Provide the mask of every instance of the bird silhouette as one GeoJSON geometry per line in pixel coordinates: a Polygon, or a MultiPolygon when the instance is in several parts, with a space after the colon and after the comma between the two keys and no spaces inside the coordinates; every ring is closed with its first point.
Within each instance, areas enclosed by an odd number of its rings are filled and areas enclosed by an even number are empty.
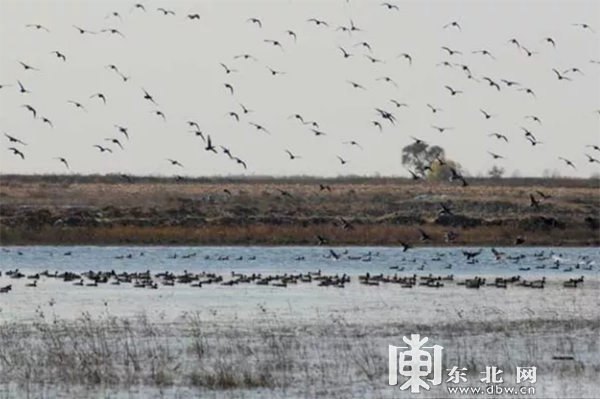
{"type": "Polygon", "coordinates": [[[583,28],[581,29],[592,31],[590,32],[595,33],[594,29],[591,28],[591,26],[585,23],[574,23],[573,26],[577,26],[583,28]]]}
{"type": "Polygon", "coordinates": [[[286,30],[285,33],[290,36],[293,37],[295,43],[296,41],[297,43],[297,35],[294,31],[290,30],[286,30]]]}
{"type": "Polygon", "coordinates": [[[397,58],[403,58],[407,60],[408,60],[410,66],[411,65],[413,60],[411,55],[407,53],[400,53],[397,58]]]}
{"type": "Polygon", "coordinates": [[[197,13],[193,13],[195,14],[188,14],[187,17],[189,20],[200,20],[200,15],[197,13]]]}
{"type": "Polygon", "coordinates": [[[338,47],[339,49],[342,53],[344,58],[346,59],[353,56],[353,54],[348,53],[343,47],[339,46],[338,47]]]}
{"type": "Polygon", "coordinates": [[[80,27],[73,25],[74,28],[78,30],[78,31],[81,35],[86,34],[98,34],[95,32],[80,28],[80,27]]]}
{"type": "Polygon", "coordinates": [[[114,127],[116,127],[120,133],[122,133],[129,141],[129,137],[128,128],[118,125],[114,125],[114,127]]]}
{"type": "Polygon", "coordinates": [[[553,38],[549,37],[547,37],[543,39],[542,42],[544,42],[552,44],[553,48],[556,48],[556,44],[553,38]]]}
{"type": "Polygon", "coordinates": [[[460,25],[457,21],[453,21],[449,23],[448,23],[442,27],[444,28],[442,29],[446,29],[451,27],[454,28],[459,29],[457,30],[462,31],[462,29],[460,25]]]}
{"type": "Polygon", "coordinates": [[[231,95],[235,94],[234,93],[234,89],[232,85],[228,83],[226,83],[225,82],[224,87],[229,90],[231,95]]]}
{"type": "Polygon", "coordinates": [[[487,136],[494,137],[500,140],[500,139],[503,140],[508,143],[508,138],[504,135],[497,133],[493,133],[487,136]]]}
{"type": "Polygon", "coordinates": [[[54,128],[53,124],[50,119],[49,119],[45,117],[41,117],[42,122],[47,124],[51,127],[54,128]]]}
{"type": "Polygon", "coordinates": [[[435,113],[443,111],[443,109],[432,106],[434,105],[428,104],[426,105],[429,107],[433,114],[435,114],[435,113]]]}
{"type": "Polygon", "coordinates": [[[230,111],[227,115],[232,117],[236,119],[236,120],[238,123],[240,119],[239,116],[236,112],[230,111]]]}
{"type": "Polygon", "coordinates": [[[565,76],[561,74],[560,73],[560,72],[553,68],[552,71],[556,74],[559,81],[562,80],[572,81],[571,80],[570,78],[565,76]]]}
{"type": "Polygon", "coordinates": [[[166,117],[164,113],[162,111],[158,110],[154,110],[153,112],[152,110],[152,113],[159,117],[160,117],[165,121],[166,121],[166,117]]]}
{"type": "Polygon", "coordinates": [[[58,160],[62,163],[64,164],[67,169],[71,169],[70,168],[68,161],[63,157],[55,157],[54,159],[58,160]]]}
{"type": "Polygon", "coordinates": [[[149,101],[158,106],[158,105],[154,99],[152,95],[150,95],[143,87],[142,90],[144,92],[144,96],[143,98],[149,101]]]}
{"type": "Polygon", "coordinates": [[[68,100],[67,102],[74,105],[75,107],[84,111],[87,112],[87,109],[79,102],[71,100],[68,100]]]}
{"type": "Polygon", "coordinates": [[[342,144],[347,144],[353,146],[355,146],[361,149],[361,150],[363,149],[361,145],[357,142],[353,140],[349,141],[342,142],[344,143],[342,144]]]}
{"type": "Polygon", "coordinates": [[[100,31],[103,33],[110,33],[114,35],[119,35],[124,38],[126,37],[117,29],[111,28],[107,28],[109,29],[104,29],[100,31]]]}
{"type": "Polygon", "coordinates": [[[15,137],[5,133],[5,135],[8,139],[10,142],[20,144],[25,146],[28,145],[19,139],[15,137]]]}
{"type": "Polygon", "coordinates": [[[217,154],[216,148],[213,146],[210,135],[208,135],[207,138],[207,145],[205,148],[206,151],[211,151],[217,154]]]}
{"type": "Polygon", "coordinates": [[[241,104],[239,104],[244,114],[248,114],[253,112],[252,110],[247,108],[247,107],[240,103],[241,104]]]}
{"type": "Polygon", "coordinates": [[[106,152],[113,153],[112,149],[108,148],[109,147],[105,147],[95,144],[97,145],[93,145],[93,147],[98,148],[101,153],[102,153],[106,152]]]}
{"type": "Polygon", "coordinates": [[[265,39],[264,41],[265,43],[269,43],[280,48],[283,52],[284,50],[284,49],[280,42],[276,40],[269,39],[265,39]]]}
{"type": "Polygon", "coordinates": [[[358,89],[366,90],[365,87],[358,83],[351,81],[347,81],[353,88],[358,89]]]}
{"type": "Polygon", "coordinates": [[[381,133],[382,130],[382,126],[380,122],[378,121],[372,121],[371,123],[376,127],[378,128],[381,133]]]}
{"type": "Polygon", "coordinates": [[[37,119],[37,112],[31,105],[27,104],[21,106],[32,112],[34,120],[36,117],[37,119]]]}
{"type": "Polygon", "coordinates": [[[118,139],[114,138],[107,138],[104,140],[112,142],[113,144],[117,144],[123,151],[124,149],[122,145],[118,139]]]}
{"type": "Polygon", "coordinates": [[[18,61],[25,70],[41,71],[37,68],[33,67],[32,66],[21,61],[18,61]]]}
{"type": "Polygon", "coordinates": [[[452,130],[454,128],[452,127],[440,127],[432,125],[431,127],[437,130],[438,130],[439,133],[443,133],[448,130],[452,130]]]}
{"type": "Polygon", "coordinates": [[[257,25],[261,28],[262,28],[262,23],[260,19],[256,18],[250,18],[245,22],[250,22],[257,25]]]}
{"type": "Polygon", "coordinates": [[[164,16],[166,16],[170,15],[174,16],[177,14],[174,11],[163,8],[157,8],[157,11],[161,12],[164,16]]]}
{"type": "Polygon", "coordinates": [[[166,159],[167,161],[171,163],[172,166],[176,166],[183,167],[183,166],[179,161],[171,159],[166,159]]]}
{"type": "Polygon", "coordinates": [[[63,60],[63,62],[66,62],[66,56],[62,53],[58,51],[54,50],[56,51],[52,51],[51,54],[53,54],[58,58],[63,60]]]}
{"type": "Polygon", "coordinates": [[[285,150],[285,151],[288,155],[291,161],[292,160],[299,159],[302,158],[298,156],[293,154],[293,153],[288,150],[285,150]]]}
{"type": "Polygon", "coordinates": [[[370,53],[372,53],[372,49],[369,43],[365,41],[361,41],[363,42],[356,43],[353,47],[363,47],[369,50],[370,53]]]}
{"type": "Polygon", "coordinates": [[[270,72],[272,76],[282,75],[286,73],[285,72],[279,71],[277,71],[267,66],[266,67],[270,72]]]}
{"type": "Polygon", "coordinates": [[[451,96],[455,96],[459,94],[462,94],[463,92],[459,90],[456,90],[451,87],[446,85],[447,86],[443,86],[450,92],[451,96]]]}
{"type": "Polygon", "coordinates": [[[526,119],[530,119],[537,123],[541,125],[542,123],[540,118],[534,115],[529,115],[525,116],[526,119]]]}
{"type": "Polygon", "coordinates": [[[253,122],[250,122],[248,123],[256,128],[256,130],[263,131],[266,133],[270,134],[270,132],[265,128],[261,125],[253,122]]]}
{"type": "Polygon", "coordinates": [[[389,10],[392,10],[399,11],[399,7],[396,5],[389,3],[385,2],[380,5],[385,7],[389,10]]]}
{"type": "Polygon", "coordinates": [[[483,77],[483,80],[486,80],[488,82],[489,86],[494,87],[499,91],[501,90],[499,85],[494,81],[491,78],[487,77],[483,77]]]}
{"type": "Polygon", "coordinates": [[[390,77],[384,76],[386,77],[382,77],[375,79],[378,81],[382,81],[393,84],[397,89],[398,87],[398,86],[396,82],[392,79],[390,77]]]}
{"type": "Polygon", "coordinates": [[[495,58],[488,50],[484,49],[480,50],[478,50],[471,52],[474,54],[481,54],[485,56],[487,56],[495,60],[496,60],[496,56],[495,58]]]}
{"type": "Polygon", "coordinates": [[[106,98],[104,94],[102,93],[97,93],[90,96],[90,99],[93,98],[97,97],[102,100],[105,105],[106,105],[106,98]]]}
{"type": "Polygon", "coordinates": [[[600,146],[596,145],[586,145],[586,148],[591,148],[595,150],[600,152],[600,146]]]}
{"type": "Polygon", "coordinates": [[[443,49],[445,51],[451,56],[456,55],[454,54],[462,55],[462,52],[455,50],[452,49],[446,46],[442,46],[441,49],[443,49]]]}
{"type": "Polygon", "coordinates": [[[566,165],[567,165],[573,168],[574,169],[576,169],[575,165],[569,160],[565,158],[562,157],[558,157],[558,159],[564,161],[566,165]]]}
{"type": "Polygon", "coordinates": [[[487,120],[493,117],[494,115],[487,113],[485,110],[481,109],[480,110],[480,111],[484,116],[486,120],[487,120]]]}
{"type": "Polygon", "coordinates": [[[493,153],[489,151],[488,152],[492,157],[494,160],[499,159],[504,159],[504,156],[493,153]]]}
{"type": "Polygon", "coordinates": [[[17,155],[21,157],[23,161],[24,159],[25,161],[25,156],[23,152],[22,152],[18,149],[14,147],[9,147],[8,150],[13,152],[14,155],[17,155]]]}
{"type": "Polygon", "coordinates": [[[239,72],[237,70],[228,68],[228,66],[223,63],[220,63],[221,66],[225,69],[225,73],[228,74],[235,72],[239,72]]]}
{"type": "Polygon", "coordinates": [[[49,33],[51,31],[44,26],[39,24],[27,24],[26,27],[35,28],[33,29],[39,30],[43,30],[49,33]]]}
{"type": "Polygon", "coordinates": [[[307,22],[312,23],[313,23],[317,26],[322,26],[329,27],[329,24],[326,22],[325,21],[314,18],[311,18],[307,20],[307,22]]]}
{"type": "Polygon", "coordinates": [[[346,160],[339,156],[337,156],[338,160],[340,161],[341,165],[344,165],[348,163],[349,161],[346,160]]]}
{"type": "Polygon", "coordinates": [[[588,158],[588,162],[591,163],[599,163],[600,165],[600,160],[597,159],[587,154],[583,154],[588,158]]]}

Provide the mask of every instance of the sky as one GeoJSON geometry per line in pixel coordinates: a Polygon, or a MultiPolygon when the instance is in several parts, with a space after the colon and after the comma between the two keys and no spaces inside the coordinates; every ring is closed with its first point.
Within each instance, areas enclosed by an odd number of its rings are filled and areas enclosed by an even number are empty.
{"type": "Polygon", "coordinates": [[[8,85],[0,89],[0,173],[52,173],[208,176],[219,175],[408,176],[401,162],[401,149],[417,138],[445,148],[446,157],[459,163],[468,176],[485,175],[494,164],[506,169],[506,175],[533,176],[552,175],[586,177],[600,173],[600,163],[589,163],[585,153],[600,160],[600,152],[585,145],[600,145],[600,64],[591,62],[600,60],[600,1],[391,1],[399,10],[389,10],[378,1],[234,0],[204,1],[143,1],[146,13],[127,1],[0,1],[0,85],[8,85]],[[205,136],[209,135],[219,154],[204,150],[206,145],[187,123],[195,120],[205,136]],[[298,113],[307,121],[317,121],[324,136],[315,136],[310,127],[289,116],[298,113]],[[107,32],[81,36],[73,25],[89,30],[118,29],[125,37],[107,32]],[[560,72],[577,67],[582,73],[566,73],[571,80],[559,80],[552,68],[560,72]],[[247,170],[223,153],[223,145],[247,164],[247,170]],[[525,139],[523,127],[530,130],[542,144],[533,146],[525,139]],[[379,117],[376,107],[393,113],[395,125],[379,117]],[[469,66],[473,80],[458,66],[437,66],[443,61],[469,66]],[[360,31],[348,33],[337,27],[350,25],[350,19],[360,31]],[[114,127],[115,123],[129,128],[129,140],[114,127]],[[500,92],[482,79],[487,76],[502,86],[500,92]],[[308,22],[311,17],[328,22],[329,28],[308,22]],[[143,88],[152,95],[158,106],[143,98],[143,88]],[[108,64],[114,64],[129,80],[125,82],[108,64]],[[493,133],[505,134],[509,143],[488,136],[493,133]],[[11,143],[4,134],[14,136],[28,145],[11,143]],[[233,58],[244,53],[251,54],[257,61],[233,58]],[[463,52],[451,56],[440,47],[444,46],[463,52]],[[508,41],[515,37],[532,55],[508,41]],[[520,86],[507,87],[500,79],[519,82],[520,86]],[[32,93],[19,93],[17,79],[32,93]],[[32,105],[39,114],[37,119],[23,105],[32,105]],[[27,24],[41,24],[51,32],[31,28],[27,24]],[[66,63],[50,52],[57,50],[66,56],[66,63]],[[12,153],[10,147],[19,148],[26,160],[12,153]],[[106,105],[92,94],[100,92],[106,96],[106,105]],[[161,7],[174,11],[175,16],[156,11],[161,7]],[[463,92],[452,97],[446,85],[463,92]],[[26,71],[19,60],[40,70],[26,71]],[[444,109],[434,115],[426,104],[444,109]],[[357,82],[366,89],[354,89],[347,81],[357,82]],[[166,115],[166,121],[151,112],[158,109],[166,115]],[[457,20],[462,30],[444,25],[457,20]],[[269,132],[258,131],[250,122],[264,126],[269,132]],[[54,157],[67,158],[69,170],[54,157]],[[412,55],[412,65],[401,56],[402,52],[412,55]],[[68,101],[81,102],[86,110],[78,109],[68,101]],[[101,152],[95,145],[111,148],[113,153],[101,152]],[[535,98],[517,88],[532,88],[535,98]],[[536,114],[542,124],[524,118],[536,114]],[[267,67],[286,73],[272,76],[267,67]],[[548,36],[556,42],[556,48],[543,40],[548,36]],[[224,86],[225,82],[234,86],[233,96],[224,86]],[[300,157],[290,161],[285,149],[300,157]],[[167,158],[179,161],[184,167],[171,165],[167,158]],[[279,40],[283,49],[264,41],[279,40]],[[105,139],[117,138],[124,149],[105,139]],[[569,167],[559,156],[572,161],[576,168],[569,167]],[[441,133],[431,126],[452,127],[441,133]],[[572,24],[588,23],[594,31],[572,24]],[[42,122],[41,115],[51,120],[54,127],[42,122]],[[247,21],[259,17],[262,27],[247,21]],[[390,100],[408,104],[398,109],[390,100]],[[372,52],[357,43],[368,41],[372,52]],[[232,111],[240,116],[239,122],[227,114],[232,111]],[[486,49],[493,57],[473,52],[486,49]],[[345,59],[340,46],[353,55],[345,59]],[[384,62],[373,64],[366,54],[384,62]],[[240,103],[253,111],[244,115],[240,103]],[[494,116],[486,120],[480,108],[494,116]],[[494,161],[489,152],[505,157],[494,161]],[[238,72],[227,73],[220,63],[238,72]],[[185,17],[198,12],[200,20],[185,17]],[[380,80],[389,76],[397,85],[380,80]],[[297,42],[285,30],[294,30],[297,42]],[[382,132],[372,122],[381,122],[382,132]]]}

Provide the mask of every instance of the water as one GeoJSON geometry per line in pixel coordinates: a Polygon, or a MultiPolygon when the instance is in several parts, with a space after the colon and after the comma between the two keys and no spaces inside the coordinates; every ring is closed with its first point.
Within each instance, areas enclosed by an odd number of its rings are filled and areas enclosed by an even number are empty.
{"type": "Polygon", "coordinates": [[[490,249],[483,249],[475,264],[468,264],[462,251],[475,252],[481,248],[415,248],[403,253],[401,248],[364,247],[338,248],[332,249],[341,257],[335,260],[326,247],[93,247],[59,247],[45,246],[17,247],[3,247],[0,253],[0,270],[4,271],[18,269],[25,273],[64,271],[82,272],[90,270],[99,271],[169,271],[176,273],[186,270],[193,273],[204,271],[225,274],[234,271],[238,273],[261,273],[265,274],[304,273],[321,269],[323,273],[356,275],[368,272],[372,274],[392,274],[399,271],[390,268],[396,266],[404,272],[465,275],[564,275],[573,274],[580,275],[597,274],[600,261],[600,249],[591,247],[579,248],[496,248],[507,255],[501,260],[497,261],[490,249]],[[559,269],[551,269],[556,258],[560,258],[559,269]],[[525,256],[518,260],[511,260],[506,257],[525,256]],[[117,259],[132,254],[131,259],[117,259]],[[181,257],[196,253],[194,257],[186,258],[181,257]]]}
{"type": "Polygon", "coordinates": [[[41,312],[65,318],[78,318],[84,313],[101,315],[108,311],[111,315],[130,317],[143,313],[150,317],[166,321],[176,321],[181,315],[196,312],[225,323],[251,321],[259,314],[269,311],[290,322],[302,319],[310,324],[316,319],[340,316],[359,323],[381,322],[392,315],[394,320],[451,321],[466,314],[476,318],[497,318],[526,319],[532,316],[554,318],[562,312],[575,312],[583,316],[598,311],[589,303],[595,303],[600,255],[598,248],[498,248],[507,255],[497,261],[490,249],[483,249],[475,264],[467,264],[463,251],[476,252],[480,248],[415,248],[403,253],[401,248],[362,247],[334,248],[338,260],[332,257],[329,248],[320,247],[6,247],[0,251],[0,286],[12,285],[12,292],[0,295],[0,321],[31,320],[41,312]],[[11,278],[4,272],[16,269],[29,276],[47,270],[51,273],[69,271],[80,273],[88,271],[145,272],[199,273],[203,271],[222,275],[227,281],[232,273],[293,274],[321,270],[323,274],[349,274],[354,280],[343,288],[319,287],[317,282],[292,284],[285,288],[253,284],[226,286],[214,284],[196,288],[186,284],[177,284],[172,287],[159,284],[157,289],[134,288],[132,284],[100,284],[96,287],[78,286],[60,279],[41,277],[36,288],[26,286],[32,280],[11,278]],[[453,274],[459,279],[469,276],[507,276],[520,275],[525,279],[546,277],[549,281],[544,291],[512,286],[505,290],[489,287],[479,290],[470,290],[447,281],[441,289],[418,286],[413,289],[403,289],[397,284],[382,284],[376,287],[358,284],[356,276],[368,272],[372,275],[453,274]],[[587,276],[583,288],[575,290],[562,287],[562,281],[582,275],[587,276]],[[561,259],[558,269],[551,269],[556,259],[561,259]],[[422,313],[423,306],[431,307],[422,313]]]}

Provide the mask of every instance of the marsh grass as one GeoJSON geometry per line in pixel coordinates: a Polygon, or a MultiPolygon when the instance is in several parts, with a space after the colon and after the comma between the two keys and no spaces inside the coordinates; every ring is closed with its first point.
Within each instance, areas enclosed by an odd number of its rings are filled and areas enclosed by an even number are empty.
{"type": "Polygon", "coordinates": [[[318,391],[366,386],[375,392],[384,392],[387,388],[387,349],[389,344],[402,345],[402,336],[417,332],[444,346],[444,368],[454,365],[468,368],[471,376],[479,376],[478,372],[492,363],[509,373],[517,366],[537,365],[539,375],[549,384],[561,380],[593,376],[600,372],[600,361],[598,344],[599,320],[525,320],[506,323],[501,320],[493,322],[476,321],[424,326],[393,323],[370,326],[349,324],[342,318],[332,317],[307,324],[283,322],[274,314],[259,313],[253,323],[226,322],[207,319],[199,313],[185,314],[175,323],[166,323],[150,319],[144,315],[131,319],[114,317],[107,313],[95,318],[85,313],[74,320],[63,320],[55,316],[47,316],[40,311],[36,319],[29,323],[5,322],[0,325],[0,379],[3,384],[14,384],[20,389],[33,390],[49,387],[59,391],[77,388],[126,390],[138,387],[150,387],[155,389],[186,388],[211,392],[258,389],[281,392],[291,390],[301,397],[314,397],[318,391]],[[559,362],[551,360],[554,354],[574,356],[575,361],[559,362]]]}

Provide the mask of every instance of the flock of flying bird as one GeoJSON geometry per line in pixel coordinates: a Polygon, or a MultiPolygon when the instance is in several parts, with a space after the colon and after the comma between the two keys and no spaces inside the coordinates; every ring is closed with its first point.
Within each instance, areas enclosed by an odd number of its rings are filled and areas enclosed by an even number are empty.
{"type": "MultiPolygon", "coordinates": [[[[286,54],[288,46],[294,46],[301,37],[303,29],[328,29],[347,34],[353,42],[348,45],[332,46],[332,51],[337,51],[342,59],[354,62],[359,59],[367,60],[374,66],[388,62],[375,56],[374,47],[367,37],[368,33],[350,18],[347,24],[336,26],[331,22],[316,18],[308,18],[305,27],[283,32],[285,39],[264,38],[262,45],[275,47],[286,54]]],[[[458,70],[466,80],[487,86],[499,93],[514,90],[536,99],[536,92],[524,82],[481,75],[477,77],[468,65],[457,61],[462,59],[463,51],[445,45],[440,47],[440,52],[449,58],[440,61],[437,67],[458,70]]],[[[0,82],[0,92],[12,88],[18,90],[23,100],[22,108],[30,113],[31,117],[54,129],[53,121],[49,116],[40,114],[38,106],[30,102],[28,97],[35,88],[28,85],[28,74],[43,73],[44,65],[32,65],[21,60],[16,60],[22,68],[22,75],[10,78],[14,83],[0,82]]],[[[373,119],[370,123],[376,131],[384,132],[386,125],[395,125],[397,121],[396,112],[403,108],[427,107],[433,118],[444,110],[430,103],[410,105],[393,98],[382,99],[382,105],[372,110],[373,119]]],[[[202,146],[205,151],[226,156],[245,170],[249,167],[245,160],[235,154],[225,145],[215,143],[215,136],[205,132],[197,121],[189,120],[185,123],[202,142],[202,146]]],[[[101,142],[90,143],[90,147],[107,154],[125,150],[131,134],[130,129],[123,124],[114,123],[115,137],[104,137],[101,142]]],[[[564,84],[577,79],[585,79],[584,68],[574,67],[564,70],[549,67],[547,72],[556,76],[557,84],[564,84]]],[[[179,12],[161,7],[151,7],[146,1],[130,6],[129,13],[145,14],[156,13],[168,18],[180,18],[179,12]]],[[[298,112],[286,117],[293,123],[299,123],[317,137],[328,135],[318,122],[307,118],[298,112]]],[[[13,133],[3,132],[10,145],[7,150],[23,160],[27,158],[27,143],[13,133]]],[[[224,62],[219,62],[223,75],[222,89],[235,99],[236,88],[229,78],[240,71],[224,62]]],[[[167,117],[148,87],[139,87],[139,100],[149,102],[154,108],[151,112],[158,118],[166,121],[167,117]]],[[[73,35],[109,35],[125,38],[124,30],[110,27],[95,31],[72,25],[73,35]]],[[[240,109],[226,112],[226,116],[240,123],[255,111],[236,100],[240,109]]],[[[541,37],[539,51],[560,51],[560,37],[541,37]]],[[[538,54],[515,38],[507,38],[506,44],[528,58],[538,54]]],[[[587,162],[600,164],[600,146],[596,144],[587,144],[585,154],[587,162]]],[[[132,85],[131,76],[127,75],[114,63],[104,66],[126,84],[132,85]]],[[[419,61],[411,54],[402,51],[396,58],[404,67],[411,68],[419,61]]],[[[231,60],[242,68],[248,62],[259,62],[251,53],[239,53],[231,60]]],[[[95,92],[90,95],[88,101],[94,101],[106,105],[116,93],[95,92]]],[[[537,138],[532,127],[521,127],[525,139],[534,147],[544,143],[537,138]]],[[[400,12],[400,7],[394,3],[384,2],[371,5],[389,13],[400,12]]],[[[69,60],[68,51],[54,49],[48,53],[59,62],[67,64],[69,60]]],[[[35,34],[52,34],[52,29],[42,24],[35,23],[26,25],[35,34]]],[[[456,21],[451,21],[438,28],[463,34],[463,24],[456,21]]],[[[268,22],[256,16],[250,16],[246,21],[240,21],[261,30],[268,22]]],[[[475,56],[487,57],[497,63],[497,57],[489,49],[475,49],[468,52],[475,56]]],[[[113,23],[124,23],[125,12],[113,11],[104,19],[113,23]]],[[[464,90],[448,85],[441,89],[446,91],[450,99],[462,96],[464,90]]],[[[582,34],[595,34],[594,28],[585,23],[575,23],[569,28],[582,30],[582,34]]],[[[188,13],[183,17],[191,23],[202,23],[204,17],[197,13],[188,13]]],[[[264,123],[246,120],[256,131],[271,134],[264,123]]],[[[373,80],[399,88],[395,79],[389,76],[380,76],[373,80]]],[[[82,101],[66,100],[75,110],[87,112],[86,105],[82,101]]],[[[523,118],[538,126],[543,125],[540,116],[524,114],[523,118]]],[[[366,86],[351,79],[346,79],[347,85],[356,90],[367,90],[366,86]]],[[[485,121],[499,117],[484,109],[476,111],[485,121]]],[[[55,154],[54,158],[68,169],[72,166],[65,155],[55,154]]],[[[421,170],[408,170],[414,179],[424,178],[428,167],[421,170]]],[[[169,162],[174,168],[184,168],[184,163],[177,159],[165,158],[162,162],[169,162]]],[[[492,131],[488,136],[509,143],[509,136],[492,131]]],[[[292,162],[303,157],[287,148],[282,148],[292,162]]],[[[430,127],[442,134],[454,128],[434,124],[430,127]]],[[[466,185],[465,179],[458,170],[452,169],[452,180],[460,180],[466,185]]],[[[356,140],[345,140],[341,144],[363,149],[362,145],[356,140]]],[[[568,166],[576,170],[576,163],[566,157],[557,157],[568,166]]],[[[286,75],[286,71],[279,71],[265,65],[272,76],[286,75]]],[[[505,159],[504,155],[488,150],[489,155],[495,160],[505,159]]],[[[340,155],[336,155],[340,165],[345,165],[351,160],[340,155]]],[[[585,60],[591,64],[600,65],[600,60],[585,60]]],[[[435,161],[444,167],[444,160],[439,158],[435,161]]],[[[422,139],[411,136],[416,142],[425,143],[422,139]]],[[[592,139],[597,142],[598,136],[597,131],[592,139]]],[[[54,61],[49,56],[47,62],[54,61]]],[[[122,175],[129,180],[127,174],[122,175]]]]}

